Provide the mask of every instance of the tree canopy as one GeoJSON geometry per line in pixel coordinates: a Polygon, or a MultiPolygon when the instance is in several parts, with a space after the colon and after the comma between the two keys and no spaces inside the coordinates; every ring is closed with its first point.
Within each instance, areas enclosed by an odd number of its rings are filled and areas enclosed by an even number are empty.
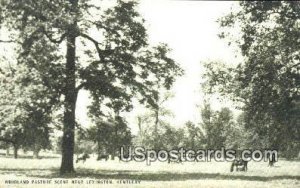
{"type": "Polygon", "coordinates": [[[15,150],[15,159],[17,156],[17,150],[21,147],[34,150],[37,156],[39,150],[44,149],[50,149],[50,142],[49,138],[51,129],[49,125],[52,120],[51,115],[53,109],[49,102],[54,95],[44,87],[36,71],[32,71],[25,66],[21,65],[17,67],[2,67],[0,74],[1,89],[0,100],[1,105],[0,116],[0,123],[1,135],[0,140],[13,145],[15,150]]]}
{"type": "Polygon", "coordinates": [[[262,138],[269,137],[265,147],[271,147],[283,150],[290,147],[294,148],[294,144],[300,141],[299,135],[300,99],[300,75],[299,36],[300,4],[294,1],[280,2],[256,1],[258,2],[244,1],[240,3],[240,9],[232,12],[219,20],[221,28],[220,37],[235,41],[235,45],[239,48],[244,60],[242,63],[235,67],[227,67],[219,63],[207,63],[207,84],[211,87],[206,91],[219,92],[237,101],[243,102],[244,119],[247,123],[248,128],[255,128],[256,133],[262,138]]]}

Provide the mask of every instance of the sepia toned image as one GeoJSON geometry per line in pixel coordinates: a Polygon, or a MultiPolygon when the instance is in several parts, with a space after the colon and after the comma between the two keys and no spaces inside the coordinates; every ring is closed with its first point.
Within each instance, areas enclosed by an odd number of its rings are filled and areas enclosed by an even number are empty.
{"type": "Polygon", "coordinates": [[[216,188],[289,187],[300,188],[300,1],[213,1],[169,0],[0,0],[0,188],[58,187],[63,188],[84,187],[203,187],[216,188]]]}

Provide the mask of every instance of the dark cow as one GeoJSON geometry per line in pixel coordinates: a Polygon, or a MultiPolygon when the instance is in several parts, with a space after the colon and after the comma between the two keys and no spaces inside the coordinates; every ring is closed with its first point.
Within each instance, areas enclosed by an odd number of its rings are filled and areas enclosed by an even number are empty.
{"type": "Polygon", "coordinates": [[[86,160],[86,159],[90,158],[89,154],[85,153],[83,154],[79,157],[77,157],[76,162],[77,163],[82,160],[83,164],[86,160]]]}
{"type": "Polygon", "coordinates": [[[273,167],[275,162],[276,162],[275,157],[274,155],[270,156],[269,156],[268,160],[269,158],[269,164],[268,165],[269,167],[273,167]]]}
{"type": "Polygon", "coordinates": [[[173,162],[176,163],[181,163],[182,164],[181,156],[177,156],[179,157],[177,158],[174,156],[169,156],[168,158],[168,162],[169,164],[173,162]]]}
{"type": "Polygon", "coordinates": [[[248,161],[244,161],[243,159],[236,159],[232,162],[230,170],[232,172],[234,171],[234,167],[236,167],[236,171],[247,171],[247,167],[248,161]]]}
{"type": "Polygon", "coordinates": [[[104,159],[105,159],[106,162],[109,158],[109,155],[105,154],[100,154],[102,155],[98,155],[97,160],[98,161],[104,159]]]}

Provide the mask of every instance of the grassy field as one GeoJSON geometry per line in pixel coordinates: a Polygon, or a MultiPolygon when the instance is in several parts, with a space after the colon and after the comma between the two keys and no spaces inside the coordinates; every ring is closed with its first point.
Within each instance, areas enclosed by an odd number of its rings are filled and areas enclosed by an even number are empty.
{"type": "Polygon", "coordinates": [[[118,160],[112,161],[96,161],[93,157],[89,159],[84,163],[82,162],[75,164],[76,174],[64,177],[60,177],[58,171],[60,164],[60,159],[58,155],[48,155],[40,159],[33,159],[24,157],[19,159],[7,158],[3,156],[0,157],[0,188],[5,187],[76,187],[84,188],[85,187],[231,187],[268,187],[272,188],[277,187],[300,187],[300,161],[289,161],[281,160],[271,169],[266,162],[249,162],[247,172],[229,172],[230,167],[230,163],[226,162],[187,162],[180,164],[172,163],[156,162],[148,166],[143,162],[119,162],[118,160]],[[40,184],[42,180],[51,182],[40,184]]]}

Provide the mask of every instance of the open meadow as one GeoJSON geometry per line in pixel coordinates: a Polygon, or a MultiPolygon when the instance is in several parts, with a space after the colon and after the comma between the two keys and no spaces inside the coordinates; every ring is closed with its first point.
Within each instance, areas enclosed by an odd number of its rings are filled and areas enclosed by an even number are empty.
{"type": "Polygon", "coordinates": [[[14,159],[10,157],[1,156],[0,161],[0,187],[82,187],[80,188],[89,187],[250,187],[300,187],[300,161],[287,161],[281,158],[275,165],[275,167],[270,168],[266,162],[249,162],[247,172],[230,172],[230,162],[191,162],[179,163],[155,162],[148,166],[143,162],[121,162],[118,160],[96,161],[96,156],[93,156],[84,163],[81,161],[75,164],[76,174],[63,177],[59,175],[59,169],[61,160],[59,155],[51,155],[47,154],[47,156],[43,155],[41,159],[31,159],[30,157],[22,156],[18,159],[14,159]]]}

